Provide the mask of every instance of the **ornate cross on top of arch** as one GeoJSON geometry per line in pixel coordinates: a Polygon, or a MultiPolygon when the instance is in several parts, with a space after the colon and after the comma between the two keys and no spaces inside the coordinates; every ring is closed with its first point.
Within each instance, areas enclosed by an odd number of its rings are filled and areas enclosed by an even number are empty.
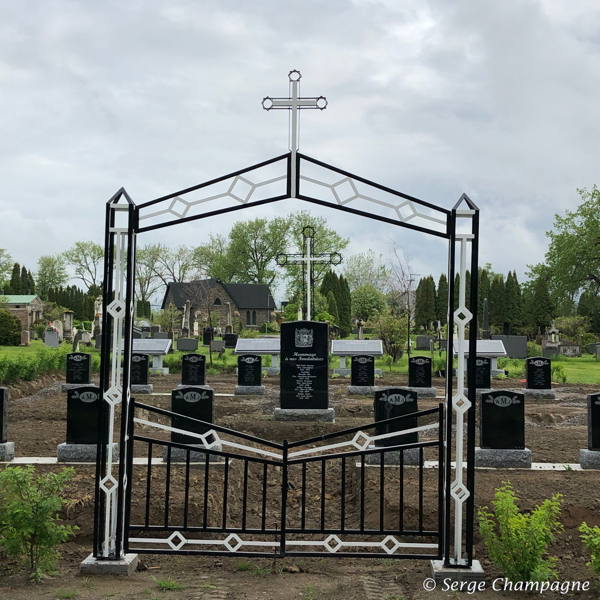
{"type": "Polygon", "coordinates": [[[262,102],[262,105],[265,110],[278,109],[286,109],[291,111],[290,128],[290,132],[289,136],[291,156],[291,198],[296,197],[296,155],[298,147],[299,131],[299,124],[298,111],[302,109],[315,109],[324,110],[328,103],[326,98],[322,96],[316,97],[299,97],[299,92],[301,73],[297,70],[291,70],[288,75],[290,88],[290,96],[287,98],[277,98],[265,97],[262,102]]]}

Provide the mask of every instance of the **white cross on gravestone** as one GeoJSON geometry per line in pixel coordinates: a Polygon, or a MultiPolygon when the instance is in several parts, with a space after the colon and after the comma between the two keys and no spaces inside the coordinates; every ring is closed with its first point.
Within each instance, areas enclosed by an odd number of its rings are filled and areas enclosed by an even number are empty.
{"type": "Polygon", "coordinates": [[[291,111],[290,128],[291,172],[291,197],[296,198],[296,156],[298,147],[299,131],[299,118],[298,111],[302,109],[315,109],[324,110],[328,103],[325,97],[321,96],[317,97],[299,97],[299,92],[301,73],[297,70],[291,70],[288,75],[290,84],[290,97],[286,98],[275,98],[265,97],[262,102],[262,105],[265,110],[278,109],[286,109],[291,111]]]}
{"type": "Polygon", "coordinates": [[[305,241],[304,254],[277,254],[276,261],[279,266],[284,266],[288,264],[306,264],[305,278],[306,294],[306,320],[311,321],[312,275],[312,265],[317,264],[329,264],[338,265],[342,262],[342,258],[339,252],[314,254],[313,249],[314,237],[315,229],[311,226],[305,226],[302,232],[305,241]]]}

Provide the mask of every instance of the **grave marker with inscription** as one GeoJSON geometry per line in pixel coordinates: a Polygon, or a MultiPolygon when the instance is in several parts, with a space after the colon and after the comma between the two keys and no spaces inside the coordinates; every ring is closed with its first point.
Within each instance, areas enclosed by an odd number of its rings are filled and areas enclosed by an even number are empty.
{"type": "Polygon", "coordinates": [[[203,345],[205,346],[209,346],[214,337],[214,333],[212,328],[204,328],[203,331],[203,345]]]}
{"type": "Polygon", "coordinates": [[[187,354],[182,357],[182,380],[181,387],[192,386],[200,386],[205,385],[205,356],[201,354],[187,354]]]}
{"type": "MultiPolygon", "coordinates": [[[[84,388],[69,390],[67,393],[67,444],[84,444],[86,445],[97,444],[99,438],[100,412],[105,404],[100,397],[100,389],[97,387],[82,387],[84,388]]],[[[107,434],[105,440],[107,442],[107,434]]]]}
{"type": "Polygon", "coordinates": [[[131,385],[148,385],[149,360],[149,356],[145,354],[132,354],[130,376],[131,385]]]}
{"type": "Polygon", "coordinates": [[[67,354],[66,369],[66,380],[67,384],[90,384],[92,372],[92,359],[91,354],[76,352],[67,354]]]}
{"type": "MultiPolygon", "coordinates": [[[[475,387],[478,389],[491,389],[491,359],[488,357],[477,356],[475,360],[476,367],[475,372],[475,387]]],[[[469,356],[468,361],[472,360],[469,356]]],[[[468,364],[467,366],[467,374],[468,372],[468,364]]],[[[468,382],[469,388],[470,386],[470,382],[468,382]]]]}
{"type": "Polygon", "coordinates": [[[225,348],[235,348],[237,343],[238,337],[238,335],[234,333],[227,333],[223,336],[223,340],[225,343],[225,348]]]}
{"type": "Polygon", "coordinates": [[[588,415],[588,449],[580,449],[580,464],[583,469],[600,469],[600,393],[587,395],[588,415]]]}
{"type": "Polygon", "coordinates": [[[551,359],[543,357],[534,357],[526,359],[526,369],[527,389],[551,389],[552,385],[552,364],[551,359]]]}
{"type": "Polygon", "coordinates": [[[15,446],[14,442],[8,442],[8,410],[9,388],[4,387],[0,387],[0,460],[5,461],[13,460],[15,455],[15,446]]]}
{"type": "Polygon", "coordinates": [[[351,359],[351,386],[364,386],[373,387],[375,383],[375,358],[372,356],[353,356],[351,359]]]}
{"type": "MultiPolygon", "coordinates": [[[[381,421],[418,412],[418,397],[415,392],[404,388],[387,388],[374,393],[374,407],[375,421],[381,421]]],[[[417,427],[417,417],[400,420],[395,423],[375,427],[375,436],[413,428],[417,427]]],[[[376,442],[376,447],[387,447],[418,442],[418,433],[412,433],[402,436],[385,438],[376,442]]]]}
{"type": "Polygon", "coordinates": [[[255,355],[244,355],[238,357],[238,386],[262,386],[262,371],[261,356],[255,355]]]}
{"type": "Polygon", "coordinates": [[[409,357],[409,362],[408,366],[409,370],[409,387],[414,388],[432,388],[432,360],[430,357],[420,356],[409,357]]]}

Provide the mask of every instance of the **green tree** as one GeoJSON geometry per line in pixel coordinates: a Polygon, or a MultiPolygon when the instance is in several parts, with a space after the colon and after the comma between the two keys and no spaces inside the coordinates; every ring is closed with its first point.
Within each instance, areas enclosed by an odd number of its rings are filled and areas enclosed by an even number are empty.
{"type": "Polygon", "coordinates": [[[589,319],[592,332],[596,333],[600,333],[600,297],[596,296],[591,290],[586,290],[580,296],[578,305],[577,314],[580,316],[586,317],[589,319]]]}
{"type": "Polygon", "coordinates": [[[352,328],[351,313],[351,294],[348,283],[344,276],[342,274],[339,278],[340,294],[340,301],[338,304],[338,309],[340,321],[339,325],[340,329],[340,335],[342,339],[347,337],[351,332],[352,328]]]}
{"type": "Polygon", "coordinates": [[[505,286],[504,277],[500,274],[495,274],[490,285],[489,306],[489,316],[490,324],[502,328],[506,319],[505,318],[505,286]]]}
{"type": "Polygon", "coordinates": [[[485,268],[480,268],[479,271],[478,296],[478,322],[483,329],[483,324],[484,300],[487,299],[489,303],[490,291],[490,283],[488,270],[485,268]]]}
{"type": "Polygon", "coordinates": [[[36,293],[35,281],[32,273],[29,269],[27,274],[28,282],[28,286],[31,291],[31,295],[36,293]]]}
{"type": "Polygon", "coordinates": [[[430,328],[431,324],[436,318],[436,298],[435,283],[432,276],[421,279],[417,288],[415,312],[415,323],[427,330],[430,328]]]}
{"type": "Polygon", "coordinates": [[[556,307],[551,297],[547,278],[541,275],[531,282],[531,291],[529,295],[529,300],[530,304],[528,308],[530,322],[536,329],[539,328],[543,334],[546,328],[550,325],[553,319],[556,315],[556,307]]]}
{"type": "Polygon", "coordinates": [[[83,281],[87,288],[98,284],[102,274],[104,259],[104,248],[99,244],[89,241],[80,241],[75,243],[74,247],[64,252],[64,257],[68,265],[75,267],[75,278],[83,281]]]}
{"type": "Polygon", "coordinates": [[[376,315],[374,321],[370,324],[375,330],[383,345],[385,354],[391,356],[394,363],[401,357],[407,341],[408,331],[408,318],[406,314],[397,316],[388,311],[384,311],[376,315]]]}
{"type": "MultiPolygon", "coordinates": [[[[9,311],[0,309],[0,346],[18,346],[20,343],[20,336],[22,329],[22,325],[20,319],[9,311]]],[[[0,520],[0,537],[1,535],[1,522],[0,520]]]]}
{"type": "Polygon", "coordinates": [[[366,284],[372,285],[379,290],[385,293],[388,289],[390,273],[383,261],[382,254],[378,257],[371,249],[366,253],[361,253],[351,256],[344,261],[343,272],[351,291],[366,284]]]}
{"type": "Polygon", "coordinates": [[[23,265],[21,268],[20,277],[21,285],[21,289],[23,294],[30,294],[30,288],[28,275],[26,267],[23,265]]]}
{"type": "Polygon", "coordinates": [[[327,296],[327,300],[328,306],[327,311],[333,318],[336,325],[340,322],[339,314],[337,304],[334,294],[331,290],[327,296]]]}
{"type": "Polygon", "coordinates": [[[8,277],[13,265],[13,260],[10,254],[7,250],[0,248],[0,286],[6,286],[8,277]]]}
{"type": "MultiPolygon", "coordinates": [[[[136,290],[136,297],[143,307],[150,303],[151,298],[163,287],[163,281],[156,271],[156,266],[158,259],[157,253],[158,253],[157,245],[149,245],[140,247],[136,251],[135,272],[136,278],[135,282],[136,290]]],[[[88,293],[92,294],[96,297],[101,294],[95,294],[96,290],[95,286],[88,288],[88,293]]]]}
{"type": "Polygon", "coordinates": [[[505,289],[505,313],[504,318],[511,328],[522,326],[522,304],[520,287],[517,278],[516,272],[509,272],[506,280],[505,289]]]}
{"type": "Polygon", "coordinates": [[[373,319],[378,314],[382,314],[387,308],[386,296],[369,283],[356,289],[351,295],[352,311],[355,318],[367,321],[373,319]]]}
{"type": "Polygon", "coordinates": [[[49,255],[42,255],[38,260],[38,268],[36,286],[38,295],[44,300],[46,300],[49,289],[59,287],[65,284],[68,280],[68,276],[66,270],[65,259],[61,254],[53,256],[49,255]]]}
{"type": "Polygon", "coordinates": [[[443,272],[439,278],[436,295],[436,317],[444,326],[447,322],[448,304],[448,282],[447,277],[443,272]]]}
{"type": "Polygon", "coordinates": [[[208,242],[197,247],[193,251],[194,268],[205,278],[218,278],[225,282],[236,282],[237,266],[235,258],[229,251],[229,241],[223,236],[210,234],[208,242]]]}
{"type": "Polygon", "coordinates": [[[584,316],[569,316],[565,317],[558,317],[555,322],[557,327],[565,338],[575,343],[580,343],[581,338],[590,330],[590,322],[588,318],[584,316]]]}
{"type": "Polygon", "coordinates": [[[14,263],[11,277],[10,282],[10,286],[13,294],[22,294],[23,292],[21,280],[21,269],[19,263],[14,263]]]}

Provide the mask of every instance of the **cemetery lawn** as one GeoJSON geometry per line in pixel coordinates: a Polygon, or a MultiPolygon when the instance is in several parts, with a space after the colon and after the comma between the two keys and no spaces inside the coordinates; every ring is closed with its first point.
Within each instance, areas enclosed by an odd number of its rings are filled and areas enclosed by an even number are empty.
{"type": "Polygon", "coordinates": [[[31,340],[31,346],[28,347],[24,346],[0,346],[0,357],[8,356],[12,357],[20,355],[31,355],[36,353],[40,349],[45,348],[44,343],[40,340],[31,340]]]}
{"type": "Polygon", "coordinates": [[[585,355],[578,358],[562,357],[555,362],[563,367],[566,375],[568,383],[600,384],[600,362],[592,355],[585,355]]]}

